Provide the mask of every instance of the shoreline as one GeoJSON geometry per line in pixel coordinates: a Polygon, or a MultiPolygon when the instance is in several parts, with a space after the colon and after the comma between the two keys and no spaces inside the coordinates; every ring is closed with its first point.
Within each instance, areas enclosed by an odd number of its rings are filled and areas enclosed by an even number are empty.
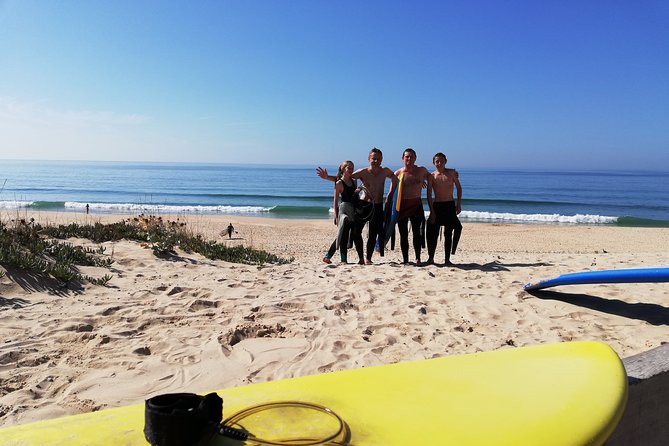
{"type": "MultiPolygon", "coordinates": [[[[399,247],[382,258],[375,253],[374,265],[324,264],[321,258],[337,232],[331,220],[189,215],[171,215],[162,218],[185,221],[191,230],[229,246],[242,244],[295,260],[289,265],[246,265],[215,261],[181,251],[172,259],[157,259],[145,245],[126,241],[102,244],[114,259],[109,286],[84,285],[71,289],[28,275],[11,273],[0,279],[0,338],[0,427],[138,402],[154,394],[179,391],[203,392],[237,385],[352,368],[543,343],[576,340],[599,340],[607,343],[623,358],[662,345],[669,334],[669,287],[665,284],[577,285],[552,289],[537,297],[521,290],[524,284],[574,271],[666,266],[669,229],[590,226],[465,223],[454,267],[401,265],[399,247]],[[230,222],[237,232],[231,239],[221,235],[230,222]]],[[[136,214],[83,214],[39,211],[22,213],[21,218],[35,218],[38,223],[109,223],[134,218],[136,214]]],[[[437,263],[443,256],[443,245],[437,249],[437,263]]],[[[94,246],[89,240],[71,241],[94,246]]],[[[357,258],[349,252],[349,262],[357,258]]],[[[0,218],[7,223],[6,211],[0,218]]]]}
{"type": "MultiPolygon", "coordinates": [[[[300,220],[310,220],[332,221],[333,216],[331,207],[328,216],[323,216],[321,211],[318,215],[294,214],[287,212],[276,213],[269,210],[265,212],[232,212],[224,213],[220,212],[186,211],[180,212],[146,208],[142,209],[121,211],[115,209],[107,211],[99,209],[92,210],[89,214],[85,214],[83,202],[81,207],[57,209],[24,207],[16,208],[0,208],[0,216],[4,217],[13,214],[22,215],[44,214],[62,214],[105,218],[109,216],[126,216],[149,215],[175,217],[181,217],[228,218],[233,219],[237,218],[285,220],[293,221],[300,220]]],[[[505,217],[468,217],[460,214],[461,223],[476,224],[542,225],[550,226],[607,227],[652,228],[669,228],[669,220],[662,220],[630,216],[626,215],[617,217],[593,215],[526,214],[493,213],[490,215],[501,215],[505,217]],[[587,221],[577,221],[582,217],[587,217],[592,219],[587,221]],[[528,215],[535,219],[523,219],[528,215]]],[[[479,215],[480,211],[469,211],[479,215]]],[[[425,202],[423,208],[428,209],[425,202]]],[[[429,214],[426,210],[426,220],[429,214]]]]}
{"type": "MultiPolygon", "coordinates": [[[[477,222],[463,221],[463,236],[457,252],[470,250],[489,252],[538,252],[611,254],[638,251],[661,251],[661,247],[656,245],[656,240],[669,241],[669,228],[616,226],[612,225],[588,225],[565,223],[527,223],[477,222]],[[600,234],[598,238],[573,239],[593,232],[600,234]],[[472,238],[466,235],[472,231],[472,238]]],[[[266,249],[275,254],[271,249],[281,249],[297,254],[295,258],[309,258],[308,252],[313,251],[316,260],[320,251],[325,251],[336,235],[336,227],[331,219],[305,218],[282,218],[270,216],[245,216],[198,214],[166,214],[143,214],[155,215],[164,219],[184,222],[195,232],[233,245],[244,244],[261,249],[266,249]],[[233,223],[237,234],[229,243],[223,235],[228,223],[233,223]],[[269,228],[281,228],[276,234],[271,234],[269,228]],[[308,240],[301,240],[301,231],[309,236],[308,240]],[[332,238],[326,236],[329,231],[332,238]]],[[[35,218],[36,222],[43,224],[64,224],[75,222],[80,224],[113,223],[137,217],[138,213],[93,213],[41,211],[26,211],[16,216],[0,211],[0,221],[35,218]]],[[[395,251],[390,251],[390,260],[396,260],[391,254],[400,250],[397,245],[395,251]]],[[[366,243],[366,227],[362,237],[366,243]]],[[[413,258],[413,248],[410,248],[410,257],[413,258]]],[[[379,259],[377,252],[373,257],[379,259]]]]}

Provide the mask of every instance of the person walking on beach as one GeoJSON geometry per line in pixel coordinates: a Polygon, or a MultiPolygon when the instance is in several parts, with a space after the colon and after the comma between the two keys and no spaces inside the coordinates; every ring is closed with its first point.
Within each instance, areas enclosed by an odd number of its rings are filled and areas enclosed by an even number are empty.
{"type": "Polygon", "coordinates": [[[232,223],[230,223],[227,228],[227,232],[228,234],[230,240],[232,235],[234,231],[234,227],[233,227],[232,223]]]}
{"type": "Polygon", "coordinates": [[[423,185],[428,182],[429,172],[425,167],[416,165],[416,152],[411,148],[407,148],[403,153],[402,159],[404,166],[396,171],[395,174],[398,179],[403,173],[402,184],[402,196],[400,204],[400,210],[397,223],[400,236],[400,246],[402,253],[404,265],[409,263],[408,223],[411,222],[413,238],[413,243],[416,259],[416,265],[421,267],[421,251],[424,239],[424,227],[425,219],[422,201],[422,193],[423,185]]]}
{"type": "Polygon", "coordinates": [[[359,264],[364,265],[363,245],[360,228],[355,219],[355,209],[358,196],[357,181],[351,178],[354,168],[352,161],[346,160],[339,167],[335,183],[333,203],[335,218],[334,222],[338,227],[338,235],[323,259],[324,263],[331,263],[331,259],[338,248],[340,250],[341,263],[347,263],[347,253],[349,237],[353,239],[359,258],[359,264]],[[341,197],[341,203],[338,201],[341,197]]]}
{"type": "MultiPolygon", "coordinates": [[[[372,209],[367,211],[367,207],[363,203],[361,212],[368,216],[369,225],[368,228],[368,237],[366,245],[366,264],[372,264],[372,257],[377,241],[379,242],[379,254],[383,257],[384,242],[383,238],[384,230],[384,202],[383,198],[385,186],[385,181],[388,177],[391,181],[391,188],[386,203],[392,195],[397,183],[397,177],[389,168],[381,166],[383,155],[381,150],[376,147],[370,150],[368,157],[369,167],[358,169],[350,176],[354,180],[361,180],[363,192],[362,200],[368,202],[372,209]]],[[[336,177],[328,175],[327,170],[317,166],[317,174],[320,178],[332,181],[336,181],[336,177]]],[[[361,233],[365,222],[363,221],[359,228],[361,233]]]]}
{"type": "Polygon", "coordinates": [[[462,230],[462,226],[458,217],[461,211],[462,199],[462,189],[457,171],[446,167],[447,159],[443,153],[439,152],[433,156],[434,172],[428,177],[427,198],[430,212],[426,229],[428,256],[427,264],[433,264],[440,227],[444,226],[445,265],[451,265],[450,255],[455,254],[462,230]],[[457,203],[453,198],[453,186],[457,191],[457,203]]]}

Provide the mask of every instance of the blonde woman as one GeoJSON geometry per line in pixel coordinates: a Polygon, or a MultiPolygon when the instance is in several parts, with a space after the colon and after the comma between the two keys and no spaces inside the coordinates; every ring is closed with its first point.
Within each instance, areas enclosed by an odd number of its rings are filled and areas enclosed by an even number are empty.
{"type": "Polygon", "coordinates": [[[349,238],[353,239],[359,258],[359,264],[365,264],[363,252],[363,243],[360,229],[355,220],[355,207],[359,199],[358,194],[357,181],[352,179],[351,176],[354,170],[354,165],[352,161],[346,160],[339,166],[334,189],[333,205],[335,217],[335,223],[338,227],[338,235],[323,259],[324,263],[331,263],[331,258],[339,248],[342,263],[347,263],[347,251],[349,243],[349,238]]]}

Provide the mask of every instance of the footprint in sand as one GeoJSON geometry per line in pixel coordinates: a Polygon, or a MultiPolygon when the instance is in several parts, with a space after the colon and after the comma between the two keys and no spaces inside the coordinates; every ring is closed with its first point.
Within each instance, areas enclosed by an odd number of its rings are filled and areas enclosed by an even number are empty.
{"type": "Polygon", "coordinates": [[[231,347],[245,339],[253,338],[274,337],[281,337],[286,330],[286,328],[280,324],[277,324],[273,326],[257,324],[242,324],[229,331],[222,339],[219,336],[219,342],[224,341],[227,345],[221,344],[225,347],[231,347]]]}
{"type": "Polygon", "coordinates": [[[150,348],[146,346],[142,346],[133,350],[133,353],[138,355],[145,356],[151,355],[151,353],[150,348]]]}
{"type": "Polygon", "coordinates": [[[176,286],[177,287],[172,288],[167,294],[169,296],[175,295],[176,294],[183,293],[189,291],[190,291],[193,289],[176,286]]]}
{"type": "Polygon", "coordinates": [[[87,324],[83,323],[85,324],[78,324],[69,326],[65,328],[66,331],[85,332],[92,332],[94,328],[91,324],[87,324]]]}
{"type": "Polygon", "coordinates": [[[188,311],[195,312],[207,309],[216,308],[220,307],[220,302],[201,299],[198,299],[191,303],[188,308],[188,311]]]}
{"type": "Polygon", "coordinates": [[[123,307],[119,306],[112,306],[114,307],[110,307],[104,310],[100,313],[102,316],[109,316],[115,313],[121,309],[123,307]]]}

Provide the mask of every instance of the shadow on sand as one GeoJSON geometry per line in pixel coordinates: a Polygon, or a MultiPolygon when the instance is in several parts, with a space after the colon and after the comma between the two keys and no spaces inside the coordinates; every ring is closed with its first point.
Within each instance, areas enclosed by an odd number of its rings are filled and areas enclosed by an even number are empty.
{"type": "Polygon", "coordinates": [[[30,304],[30,301],[20,298],[6,298],[0,297],[0,308],[7,307],[17,308],[21,308],[26,306],[30,304]]]}
{"type": "Polygon", "coordinates": [[[83,291],[83,287],[79,284],[73,282],[65,284],[51,277],[22,271],[8,270],[6,273],[7,277],[27,292],[47,292],[54,295],[61,296],[66,296],[72,293],[79,293],[83,291]]]}
{"type": "Polygon", "coordinates": [[[502,263],[497,261],[493,261],[485,264],[471,263],[453,264],[449,265],[439,264],[435,264],[436,267],[456,268],[464,270],[478,270],[486,272],[503,271],[510,271],[511,268],[538,267],[547,266],[552,266],[552,264],[543,262],[535,263],[502,263]]]}
{"type": "Polygon", "coordinates": [[[669,308],[657,304],[647,303],[630,303],[615,299],[608,299],[587,294],[564,293],[555,291],[538,290],[527,292],[537,298],[554,300],[591,309],[597,311],[611,314],[633,319],[642,320],[654,325],[669,325],[669,308]]]}

